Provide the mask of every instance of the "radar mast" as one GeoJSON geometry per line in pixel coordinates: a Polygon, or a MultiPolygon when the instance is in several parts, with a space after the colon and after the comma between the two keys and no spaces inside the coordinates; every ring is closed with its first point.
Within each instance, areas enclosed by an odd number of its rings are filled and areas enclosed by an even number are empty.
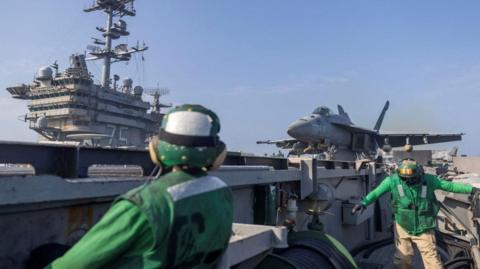
{"type": "Polygon", "coordinates": [[[159,87],[159,85],[157,82],[157,86],[153,88],[147,88],[145,89],[149,95],[153,97],[153,103],[150,103],[152,110],[153,113],[161,114],[160,113],[161,108],[167,108],[172,107],[172,104],[168,104],[162,103],[160,101],[160,97],[166,95],[170,94],[170,89],[165,87],[163,88],[159,87]]]}
{"type": "Polygon", "coordinates": [[[141,46],[137,43],[135,47],[130,47],[126,44],[118,44],[112,50],[112,41],[118,39],[123,36],[127,36],[130,34],[127,30],[127,25],[125,21],[121,19],[125,16],[135,16],[136,12],[133,6],[134,0],[96,0],[92,6],[84,10],[85,12],[104,11],[107,15],[107,24],[105,28],[99,27],[95,28],[102,34],[106,41],[97,38],[93,38],[95,45],[103,45],[103,47],[88,45],[89,53],[92,57],[85,59],[88,60],[96,60],[103,59],[104,61],[102,69],[101,86],[109,90],[111,81],[110,76],[110,68],[112,63],[123,61],[129,61],[132,53],[136,53],[144,51],[149,48],[144,44],[141,46]],[[117,17],[119,19],[114,22],[117,17]]]}

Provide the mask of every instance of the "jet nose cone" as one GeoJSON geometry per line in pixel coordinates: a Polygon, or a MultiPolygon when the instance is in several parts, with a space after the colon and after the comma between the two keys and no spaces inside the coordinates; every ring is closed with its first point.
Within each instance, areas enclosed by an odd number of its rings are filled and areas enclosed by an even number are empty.
{"type": "Polygon", "coordinates": [[[287,129],[287,134],[294,138],[298,139],[302,139],[304,137],[308,134],[310,128],[309,127],[308,122],[307,122],[303,120],[298,120],[289,125],[287,129]]]}

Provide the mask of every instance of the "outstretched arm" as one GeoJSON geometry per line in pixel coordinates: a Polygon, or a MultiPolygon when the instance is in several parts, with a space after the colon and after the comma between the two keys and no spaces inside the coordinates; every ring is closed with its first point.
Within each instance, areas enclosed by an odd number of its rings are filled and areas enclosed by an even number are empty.
{"type": "Polygon", "coordinates": [[[122,255],[133,255],[137,253],[141,253],[148,249],[153,243],[152,232],[147,220],[143,213],[134,205],[127,201],[121,201],[114,204],[99,222],[87,232],[88,233],[63,256],[51,263],[47,268],[74,268],[78,269],[89,268],[102,268],[113,262],[122,255]]]}
{"type": "Polygon", "coordinates": [[[385,193],[390,190],[390,177],[386,177],[376,188],[369,193],[367,195],[362,201],[363,206],[367,206],[374,202],[385,193]]]}
{"type": "Polygon", "coordinates": [[[437,177],[435,177],[436,188],[439,189],[449,192],[470,194],[471,193],[473,188],[471,185],[459,183],[455,183],[450,181],[443,180],[437,177]]]}

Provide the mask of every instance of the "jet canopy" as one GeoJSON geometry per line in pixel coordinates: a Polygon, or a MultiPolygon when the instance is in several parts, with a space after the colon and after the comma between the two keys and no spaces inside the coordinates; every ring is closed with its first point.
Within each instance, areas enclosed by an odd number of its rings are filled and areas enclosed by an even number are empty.
{"type": "Polygon", "coordinates": [[[321,107],[317,107],[312,113],[313,114],[324,116],[327,116],[331,114],[331,110],[328,107],[324,106],[319,106],[321,107]]]}

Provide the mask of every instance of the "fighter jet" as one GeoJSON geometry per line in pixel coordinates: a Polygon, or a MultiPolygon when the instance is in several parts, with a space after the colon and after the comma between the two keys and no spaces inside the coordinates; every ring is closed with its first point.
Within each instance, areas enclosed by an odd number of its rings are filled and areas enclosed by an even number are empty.
{"type": "Polygon", "coordinates": [[[433,151],[432,155],[432,159],[435,161],[442,161],[451,162],[453,161],[453,157],[456,157],[458,153],[458,148],[456,145],[449,150],[441,150],[433,151]]]}
{"type": "Polygon", "coordinates": [[[392,147],[405,147],[405,151],[412,151],[414,145],[430,144],[461,140],[463,133],[453,134],[403,133],[380,133],[380,129],[384,118],[389,106],[389,101],[387,101],[373,129],[364,128],[354,125],[350,118],[341,105],[338,105],[338,114],[333,113],[328,107],[322,106],[317,108],[309,115],[301,118],[292,123],[288,126],[287,133],[293,138],[281,140],[277,140],[257,141],[257,144],[275,144],[277,147],[290,150],[289,155],[295,155],[322,153],[336,151],[340,149],[346,150],[358,154],[364,153],[370,155],[376,152],[380,148],[387,152],[391,151],[392,147]]]}

